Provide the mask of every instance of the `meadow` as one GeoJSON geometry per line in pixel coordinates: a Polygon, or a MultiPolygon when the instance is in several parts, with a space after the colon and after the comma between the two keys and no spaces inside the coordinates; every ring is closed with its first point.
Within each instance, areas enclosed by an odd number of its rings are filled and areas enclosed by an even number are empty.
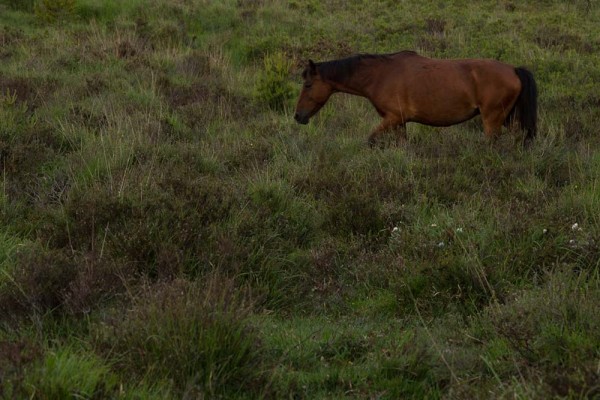
{"type": "Polygon", "coordinates": [[[438,1],[318,0],[0,0],[0,398],[67,399],[256,399],[475,399],[579,399],[600,397],[600,8],[592,1],[526,0],[438,1]],[[297,125],[292,118],[306,60],[324,61],[360,53],[388,53],[402,50],[440,58],[491,58],[531,69],[539,87],[539,134],[531,148],[523,149],[520,136],[505,134],[493,145],[484,138],[480,118],[448,128],[408,125],[408,144],[372,149],[366,144],[369,133],[380,117],[364,99],[336,94],[308,126],[297,125]]]}

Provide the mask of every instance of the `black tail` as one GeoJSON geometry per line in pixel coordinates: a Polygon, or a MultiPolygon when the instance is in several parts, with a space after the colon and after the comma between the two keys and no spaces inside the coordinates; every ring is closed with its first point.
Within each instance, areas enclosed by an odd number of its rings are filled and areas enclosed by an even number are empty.
{"type": "Polygon", "coordinates": [[[522,67],[517,67],[515,71],[521,82],[522,88],[516,102],[507,119],[508,124],[517,119],[521,129],[526,132],[524,144],[526,146],[532,142],[537,132],[537,88],[535,80],[532,73],[528,70],[522,67]]]}

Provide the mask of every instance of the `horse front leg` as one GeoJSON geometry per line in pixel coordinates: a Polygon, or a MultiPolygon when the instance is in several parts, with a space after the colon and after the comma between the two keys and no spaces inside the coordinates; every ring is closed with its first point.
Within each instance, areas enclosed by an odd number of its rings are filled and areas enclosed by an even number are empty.
{"type": "Polygon", "coordinates": [[[396,120],[384,119],[371,133],[368,140],[369,147],[374,147],[379,141],[380,136],[385,132],[393,130],[396,131],[397,135],[396,139],[398,144],[406,142],[406,133],[405,126],[403,123],[396,120]]]}
{"type": "Polygon", "coordinates": [[[396,145],[399,146],[406,144],[407,140],[406,126],[405,124],[401,124],[395,127],[396,137],[396,145]]]}

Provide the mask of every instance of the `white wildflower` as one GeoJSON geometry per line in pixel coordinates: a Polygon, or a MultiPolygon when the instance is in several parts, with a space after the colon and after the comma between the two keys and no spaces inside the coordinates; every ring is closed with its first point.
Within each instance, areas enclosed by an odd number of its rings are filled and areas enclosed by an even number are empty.
{"type": "Polygon", "coordinates": [[[574,231],[580,231],[583,229],[579,227],[578,223],[574,223],[571,228],[574,231]]]}
{"type": "Polygon", "coordinates": [[[463,228],[461,227],[457,228],[456,227],[456,231],[457,233],[461,233],[463,232],[463,228]]]}
{"type": "Polygon", "coordinates": [[[548,229],[543,229],[543,234],[546,234],[548,231],[548,229]]]}
{"type": "Polygon", "coordinates": [[[438,243],[437,246],[437,247],[442,248],[445,246],[445,243],[442,241],[438,243]]]}

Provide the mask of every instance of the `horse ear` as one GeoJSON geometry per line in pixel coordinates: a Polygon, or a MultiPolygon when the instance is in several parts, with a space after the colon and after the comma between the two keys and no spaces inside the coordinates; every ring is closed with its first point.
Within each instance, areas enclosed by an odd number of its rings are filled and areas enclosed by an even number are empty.
{"type": "Polygon", "coordinates": [[[308,68],[311,75],[315,76],[317,72],[316,70],[316,66],[312,59],[311,61],[309,58],[308,63],[308,68]]]}

